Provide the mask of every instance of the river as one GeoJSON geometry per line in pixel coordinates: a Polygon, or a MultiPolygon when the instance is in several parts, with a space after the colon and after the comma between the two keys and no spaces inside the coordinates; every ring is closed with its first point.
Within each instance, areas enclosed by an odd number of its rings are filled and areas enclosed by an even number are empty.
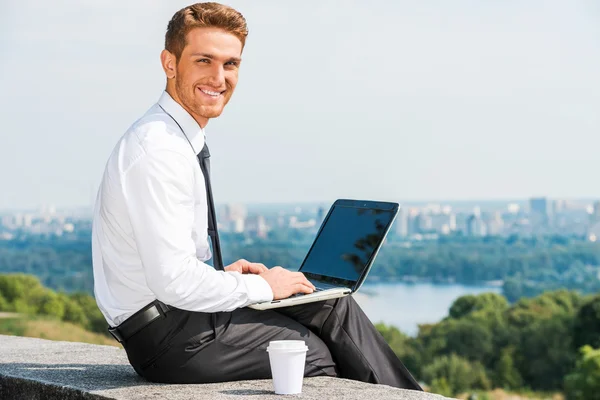
{"type": "Polygon", "coordinates": [[[373,323],[382,322],[388,325],[394,325],[403,332],[414,337],[418,332],[418,324],[431,323],[436,323],[448,315],[448,311],[454,300],[464,295],[488,292],[501,293],[501,288],[494,286],[473,286],[456,284],[406,283],[365,283],[353,296],[373,323]]]}

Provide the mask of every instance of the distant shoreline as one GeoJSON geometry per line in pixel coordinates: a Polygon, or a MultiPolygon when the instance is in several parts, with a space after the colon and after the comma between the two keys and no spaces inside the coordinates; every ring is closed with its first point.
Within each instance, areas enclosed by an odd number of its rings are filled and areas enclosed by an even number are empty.
{"type": "Polygon", "coordinates": [[[439,280],[414,276],[409,276],[401,278],[390,277],[370,276],[364,284],[364,286],[378,284],[395,284],[399,283],[410,284],[417,284],[428,283],[434,285],[438,285],[442,286],[447,285],[461,285],[467,287],[477,286],[478,287],[489,287],[502,288],[504,281],[500,280],[478,281],[469,283],[460,282],[452,279],[443,280],[439,280]]]}

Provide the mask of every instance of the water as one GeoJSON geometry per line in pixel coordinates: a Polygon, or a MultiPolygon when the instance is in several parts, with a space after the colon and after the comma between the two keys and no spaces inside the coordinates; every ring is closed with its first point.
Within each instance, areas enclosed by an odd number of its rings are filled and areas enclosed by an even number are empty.
{"type": "Polygon", "coordinates": [[[418,324],[431,323],[436,323],[448,315],[448,311],[454,300],[464,295],[488,292],[501,293],[501,288],[489,286],[471,286],[456,284],[450,284],[442,285],[426,283],[377,283],[371,284],[365,283],[358,292],[353,295],[373,323],[382,322],[386,324],[395,326],[408,335],[415,336],[418,332],[418,324]]]}

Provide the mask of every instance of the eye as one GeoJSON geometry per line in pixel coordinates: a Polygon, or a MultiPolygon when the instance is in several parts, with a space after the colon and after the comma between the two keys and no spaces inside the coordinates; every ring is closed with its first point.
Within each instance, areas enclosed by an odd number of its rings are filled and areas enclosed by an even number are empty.
{"type": "Polygon", "coordinates": [[[225,63],[225,66],[234,67],[238,67],[239,63],[236,61],[229,61],[225,63]]]}
{"type": "Polygon", "coordinates": [[[196,60],[196,62],[201,63],[203,62],[208,63],[210,62],[210,60],[206,58],[204,58],[196,60]]]}

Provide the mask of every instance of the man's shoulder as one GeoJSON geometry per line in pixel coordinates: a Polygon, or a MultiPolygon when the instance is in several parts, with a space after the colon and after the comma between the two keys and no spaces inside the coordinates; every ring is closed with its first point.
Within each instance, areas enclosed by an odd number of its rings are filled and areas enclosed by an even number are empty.
{"type": "Polygon", "coordinates": [[[111,157],[121,161],[118,162],[120,171],[126,171],[133,165],[144,157],[155,155],[166,152],[173,153],[177,153],[181,156],[193,160],[195,159],[195,154],[191,146],[175,122],[156,105],[154,105],[139,119],[133,123],[123,135],[116,147],[114,152],[111,157]]]}
{"type": "Polygon", "coordinates": [[[164,151],[174,151],[186,156],[196,157],[193,150],[180,128],[173,119],[162,111],[158,105],[154,105],[139,119],[133,123],[123,136],[122,141],[125,146],[124,151],[129,150],[133,152],[154,153],[164,151]]]}

